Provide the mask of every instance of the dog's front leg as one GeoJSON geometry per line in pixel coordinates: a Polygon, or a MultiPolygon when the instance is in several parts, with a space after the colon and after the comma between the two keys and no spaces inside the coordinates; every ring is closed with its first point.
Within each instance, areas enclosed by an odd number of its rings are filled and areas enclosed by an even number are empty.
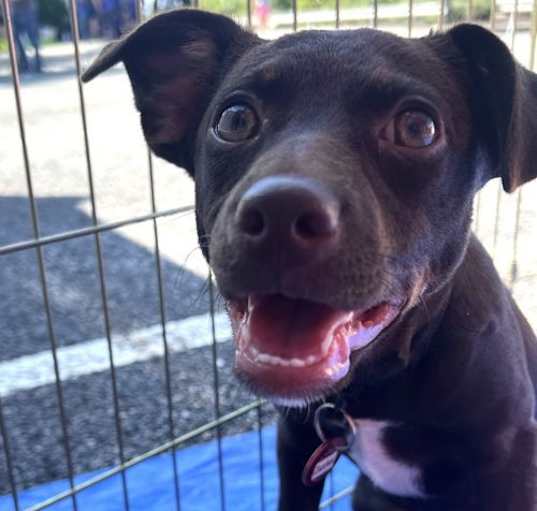
{"type": "Polygon", "coordinates": [[[315,432],[311,422],[293,418],[292,412],[286,416],[281,416],[278,425],[278,458],[280,481],[279,511],[313,511],[318,510],[323,487],[322,483],[312,486],[305,486],[302,482],[302,473],[307,461],[316,448],[320,445],[320,441],[315,432]]]}

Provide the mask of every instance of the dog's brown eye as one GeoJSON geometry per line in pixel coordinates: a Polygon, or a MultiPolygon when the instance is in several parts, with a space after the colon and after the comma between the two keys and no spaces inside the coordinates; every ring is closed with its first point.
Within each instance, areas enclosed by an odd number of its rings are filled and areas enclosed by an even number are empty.
{"type": "Polygon", "coordinates": [[[435,139],[436,132],[436,128],[434,120],[424,112],[418,111],[407,111],[400,114],[394,119],[393,136],[392,142],[398,145],[413,148],[421,148],[431,145],[435,139]]]}
{"type": "Polygon", "coordinates": [[[254,136],[257,131],[258,125],[258,119],[256,114],[249,106],[242,104],[238,104],[229,107],[223,111],[216,125],[215,130],[218,137],[228,142],[239,142],[244,141],[254,136]]]}

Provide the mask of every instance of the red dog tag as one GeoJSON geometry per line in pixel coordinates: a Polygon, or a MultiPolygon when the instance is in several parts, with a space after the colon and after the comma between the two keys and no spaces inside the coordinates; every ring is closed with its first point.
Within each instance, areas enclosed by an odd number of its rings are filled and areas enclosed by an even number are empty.
{"type": "Polygon", "coordinates": [[[341,450],[345,448],[347,444],[346,439],[338,437],[323,442],[314,452],[307,461],[302,474],[302,483],[307,486],[312,486],[321,482],[324,478],[332,469],[335,465],[341,453],[341,450]]]}

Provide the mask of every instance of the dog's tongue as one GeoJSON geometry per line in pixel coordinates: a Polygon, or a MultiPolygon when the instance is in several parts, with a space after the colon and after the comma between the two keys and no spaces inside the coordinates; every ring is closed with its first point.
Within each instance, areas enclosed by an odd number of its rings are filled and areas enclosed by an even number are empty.
{"type": "Polygon", "coordinates": [[[326,348],[336,327],[340,325],[345,319],[349,320],[351,315],[347,312],[337,311],[325,305],[297,299],[289,299],[280,295],[251,298],[248,305],[248,319],[245,332],[248,342],[252,344],[258,352],[269,354],[278,357],[289,359],[305,359],[321,354],[322,350],[326,348]]]}

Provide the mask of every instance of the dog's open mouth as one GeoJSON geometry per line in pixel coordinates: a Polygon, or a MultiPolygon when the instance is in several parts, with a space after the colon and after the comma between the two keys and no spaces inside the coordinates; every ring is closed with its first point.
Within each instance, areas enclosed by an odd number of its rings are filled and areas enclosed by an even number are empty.
{"type": "Polygon", "coordinates": [[[246,379],[261,393],[279,401],[317,397],[344,377],[349,372],[351,352],[364,347],[374,340],[399,314],[402,305],[382,302],[364,311],[341,311],[326,305],[305,300],[288,298],[281,295],[252,295],[246,300],[228,302],[236,344],[236,368],[239,374],[246,379]]]}

